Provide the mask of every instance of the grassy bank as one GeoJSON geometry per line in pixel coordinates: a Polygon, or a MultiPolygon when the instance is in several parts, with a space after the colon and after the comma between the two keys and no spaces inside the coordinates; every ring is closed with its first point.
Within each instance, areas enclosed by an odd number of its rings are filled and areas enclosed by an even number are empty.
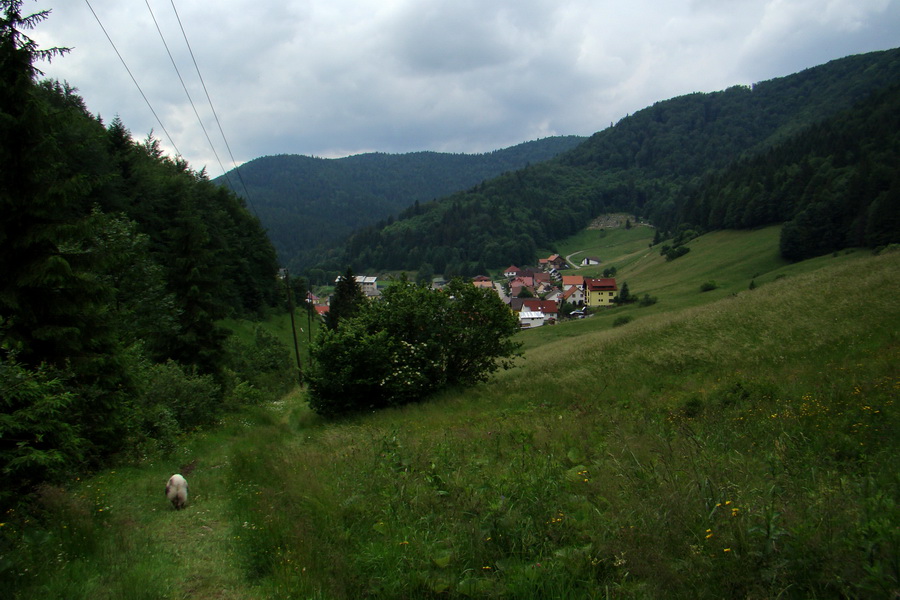
{"type": "Polygon", "coordinates": [[[0,571],[4,598],[416,598],[439,597],[550,598],[892,597],[900,588],[900,478],[897,474],[900,304],[896,301],[900,255],[827,257],[804,265],[773,264],[759,276],[764,285],[747,290],[750,263],[706,272],[708,265],[683,263],[682,276],[667,285],[659,271],[682,261],[755,255],[756,242],[739,253],[727,249],[723,239],[708,238],[709,252],[700,247],[669,265],[629,266],[636,290],[652,289],[661,299],[654,307],[633,310],[637,319],[617,328],[611,314],[532,333],[522,364],[475,388],[451,392],[419,405],[325,423],[309,412],[299,394],[230,418],[215,429],[185,438],[174,455],[44,491],[28,516],[6,515],[0,571]],[[193,494],[187,510],[176,513],[167,506],[161,490],[169,473],[186,469],[193,494]],[[715,275],[727,292],[700,292],[693,283],[715,275]]]}

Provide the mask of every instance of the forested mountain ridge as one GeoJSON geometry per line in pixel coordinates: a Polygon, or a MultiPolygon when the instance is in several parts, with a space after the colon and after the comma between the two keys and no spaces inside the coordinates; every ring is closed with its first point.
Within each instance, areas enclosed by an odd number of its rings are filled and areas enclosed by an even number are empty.
{"type": "Polygon", "coordinates": [[[356,270],[424,269],[447,274],[472,274],[505,264],[534,262],[536,247],[551,248],[554,241],[581,230],[596,215],[610,211],[630,211],[666,230],[696,225],[685,220],[691,198],[701,193],[700,183],[738,160],[765,152],[862,101],[875,92],[900,81],[900,49],[846,57],[790,76],[749,86],[736,86],[720,92],[692,94],[659,102],[628,117],[553,160],[504,175],[473,188],[405,212],[397,222],[381,228],[372,227],[361,230],[311,272],[314,277],[349,264],[356,270]]]}
{"type": "Polygon", "coordinates": [[[709,177],[686,197],[680,208],[679,222],[695,225],[704,230],[749,228],[776,222],[785,222],[780,243],[782,256],[791,260],[810,258],[848,247],[877,247],[900,241],[900,129],[900,88],[898,84],[875,93],[852,108],[814,125],[768,150],[741,160],[709,177]]]}
{"type": "Polygon", "coordinates": [[[388,219],[417,202],[426,202],[467,188],[508,171],[547,160],[577,145],[587,138],[577,136],[556,136],[528,142],[482,154],[459,154],[432,152],[415,152],[403,154],[367,153],[336,159],[327,159],[297,155],[266,156],[255,159],[213,181],[242,194],[246,191],[253,208],[266,229],[282,263],[298,271],[317,258],[315,247],[332,245],[355,230],[388,219]]]}

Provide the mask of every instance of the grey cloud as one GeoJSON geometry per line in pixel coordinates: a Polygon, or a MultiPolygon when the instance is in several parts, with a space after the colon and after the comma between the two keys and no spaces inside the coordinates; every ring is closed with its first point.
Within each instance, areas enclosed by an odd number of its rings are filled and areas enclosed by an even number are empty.
{"type": "MultiPolygon", "coordinates": [[[[900,41],[900,0],[635,0],[629,3],[607,0],[288,0],[279,2],[260,0],[174,0],[218,113],[238,162],[266,154],[289,153],[336,156],[365,151],[405,152],[418,150],[487,151],[549,134],[590,134],[655,101],[694,91],[710,91],[784,75],[848,54],[895,47],[900,41]]],[[[34,32],[41,45],[75,45],[72,55],[44,67],[49,76],[64,79],[79,88],[89,108],[109,119],[118,113],[137,138],[158,127],[84,3],[71,0],[38,0],[33,7],[56,9],[50,19],[34,32]]],[[[218,168],[151,22],[143,0],[91,0],[179,148],[196,169],[206,164],[214,175],[218,168]]],[[[226,156],[168,0],[150,0],[200,113],[222,157],[226,156]]]]}

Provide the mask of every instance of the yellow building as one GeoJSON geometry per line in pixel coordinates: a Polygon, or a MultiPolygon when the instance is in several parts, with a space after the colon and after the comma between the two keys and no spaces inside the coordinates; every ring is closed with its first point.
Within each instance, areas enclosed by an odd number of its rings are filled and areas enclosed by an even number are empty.
{"type": "Polygon", "coordinates": [[[615,278],[603,278],[597,279],[589,278],[585,278],[583,286],[584,294],[584,301],[586,306],[590,307],[607,306],[612,305],[618,294],[616,282],[615,278]]]}

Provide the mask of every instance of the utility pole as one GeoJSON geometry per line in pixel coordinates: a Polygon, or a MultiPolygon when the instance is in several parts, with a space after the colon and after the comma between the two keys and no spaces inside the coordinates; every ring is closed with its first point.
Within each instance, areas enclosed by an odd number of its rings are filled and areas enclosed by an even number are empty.
{"type": "Polygon", "coordinates": [[[285,280],[287,288],[287,293],[294,346],[296,360],[298,373],[298,383],[302,386],[303,381],[302,374],[302,370],[295,323],[295,310],[293,298],[292,289],[290,282],[289,270],[285,267],[285,280]]]}
{"type": "MultiPolygon", "coordinates": [[[[308,321],[308,350],[310,355],[309,358],[312,362],[312,357],[311,350],[312,346],[311,333],[312,328],[311,323],[311,313],[313,309],[313,305],[309,297],[310,291],[307,289],[307,298],[306,305],[308,321]]],[[[307,286],[308,288],[309,283],[307,281],[307,286]]]]}

